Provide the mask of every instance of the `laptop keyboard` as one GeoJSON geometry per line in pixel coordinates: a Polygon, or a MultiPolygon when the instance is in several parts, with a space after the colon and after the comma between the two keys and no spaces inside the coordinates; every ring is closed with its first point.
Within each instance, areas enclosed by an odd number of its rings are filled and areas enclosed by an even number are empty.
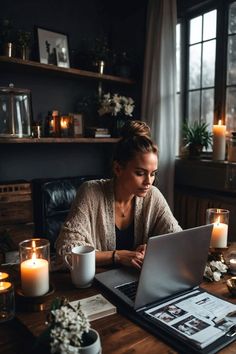
{"type": "Polygon", "coordinates": [[[138,285],[138,281],[134,281],[132,282],[123,284],[116,287],[116,289],[118,289],[120,291],[133,301],[135,300],[138,285]]]}

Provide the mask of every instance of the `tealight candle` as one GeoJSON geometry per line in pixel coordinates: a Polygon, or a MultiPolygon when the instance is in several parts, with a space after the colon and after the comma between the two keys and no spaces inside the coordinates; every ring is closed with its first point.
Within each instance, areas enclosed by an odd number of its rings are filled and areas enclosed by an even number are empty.
{"type": "Polygon", "coordinates": [[[222,124],[222,122],[223,121],[219,120],[218,125],[213,125],[213,160],[225,160],[226,144],[226,126],[222,124]]]}
{"type": "MultiPolygon", "coordinates": [[[[0,322],[4,322],[11,319],[14,315],[15,308],[14,293],[14,288],[11,282],[5,281],[0,281],[0,322]]],[[[8,274],[6,273],[1,273],[4,274],[8,274]]]]}
{"type": "Polygon", "coordinates": [[[231,260],[230,258],[230,270],[232,274],[236,274],[236,258],[232,258],[231,260]]]}
{"type": "Polygon", "coordinates": [[[4,272],[0,272],[0,281],[6,280],[9,276],[9,274],[4,272]]]}
{"type": "Polygon", "coordinates": [[[27,240],[20,243],[20,254],[21,262],[20,266],[21,274],[21,283],[22,293],[26,296],[34,297],[39,296],[46,294],[49,290],[49,244],[48,240],[40,239],[33,239],[31,240],[27,240]]]}

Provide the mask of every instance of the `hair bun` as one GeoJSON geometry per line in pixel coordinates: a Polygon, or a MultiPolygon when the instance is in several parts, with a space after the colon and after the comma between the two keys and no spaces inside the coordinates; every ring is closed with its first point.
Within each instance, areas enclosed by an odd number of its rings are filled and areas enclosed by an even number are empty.
{"type": "Polygon", "coordinates": [[[151,136],[150,128],[149,127],[145,122],[136,120],[128,120],[122,128],[121,133],[121,137],[124,139],[129,139],[134,137],[143,136],[150,138],[151,136]]]}

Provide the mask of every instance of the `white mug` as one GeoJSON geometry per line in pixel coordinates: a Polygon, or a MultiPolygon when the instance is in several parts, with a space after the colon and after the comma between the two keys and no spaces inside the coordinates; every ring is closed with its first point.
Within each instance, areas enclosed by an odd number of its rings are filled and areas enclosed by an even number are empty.
{"type": "Polygon", "coordinates": [[[71,276],[73,284],[78,288],[85,288],[90,286],[94,278],[95,274],[95,251],[94,247],[90,246],[83,246],[79,246],[73,247],[70,254],[65,255],[65,261],[71,272],[71,276]]]}

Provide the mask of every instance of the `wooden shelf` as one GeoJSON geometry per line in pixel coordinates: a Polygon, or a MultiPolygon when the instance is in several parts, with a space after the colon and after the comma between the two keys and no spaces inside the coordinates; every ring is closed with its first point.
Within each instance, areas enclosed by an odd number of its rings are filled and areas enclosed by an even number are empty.
{"type": "Polygon", "coordinates": [[[99,80],[116,82],[126,84],[135,84],[134,80],[127,78],[119,77],[111,75],[102,74],[78,69],[70,68],[64,68],[53,65],[43,64],[38,62],[20,59],[18,58],[11,58],[4,56],[0,56],[0,63],[4,63],[5,65],[18,67],[31,70],[36,72],[36,71],[40,72],[41,71],[48,73],[55,73],[62,76],[71,76],[81,78],[86,78],[99,80]]]}
{"type": "Polygon", "coordinates": [[[73,137],[67,138],[48,138],[42,137],[44,138],[0,138],[0,144],[17,144],[28,143],[30,144],[35,143],[39,144],[52,143],[64,143],[69,144],[73,143],[75,144],[84,143],[88,144],[93,143],[115,143],[120,139],[118,138],[83,138],[85,137],[77,138],[71,138],[73,137]]]}

